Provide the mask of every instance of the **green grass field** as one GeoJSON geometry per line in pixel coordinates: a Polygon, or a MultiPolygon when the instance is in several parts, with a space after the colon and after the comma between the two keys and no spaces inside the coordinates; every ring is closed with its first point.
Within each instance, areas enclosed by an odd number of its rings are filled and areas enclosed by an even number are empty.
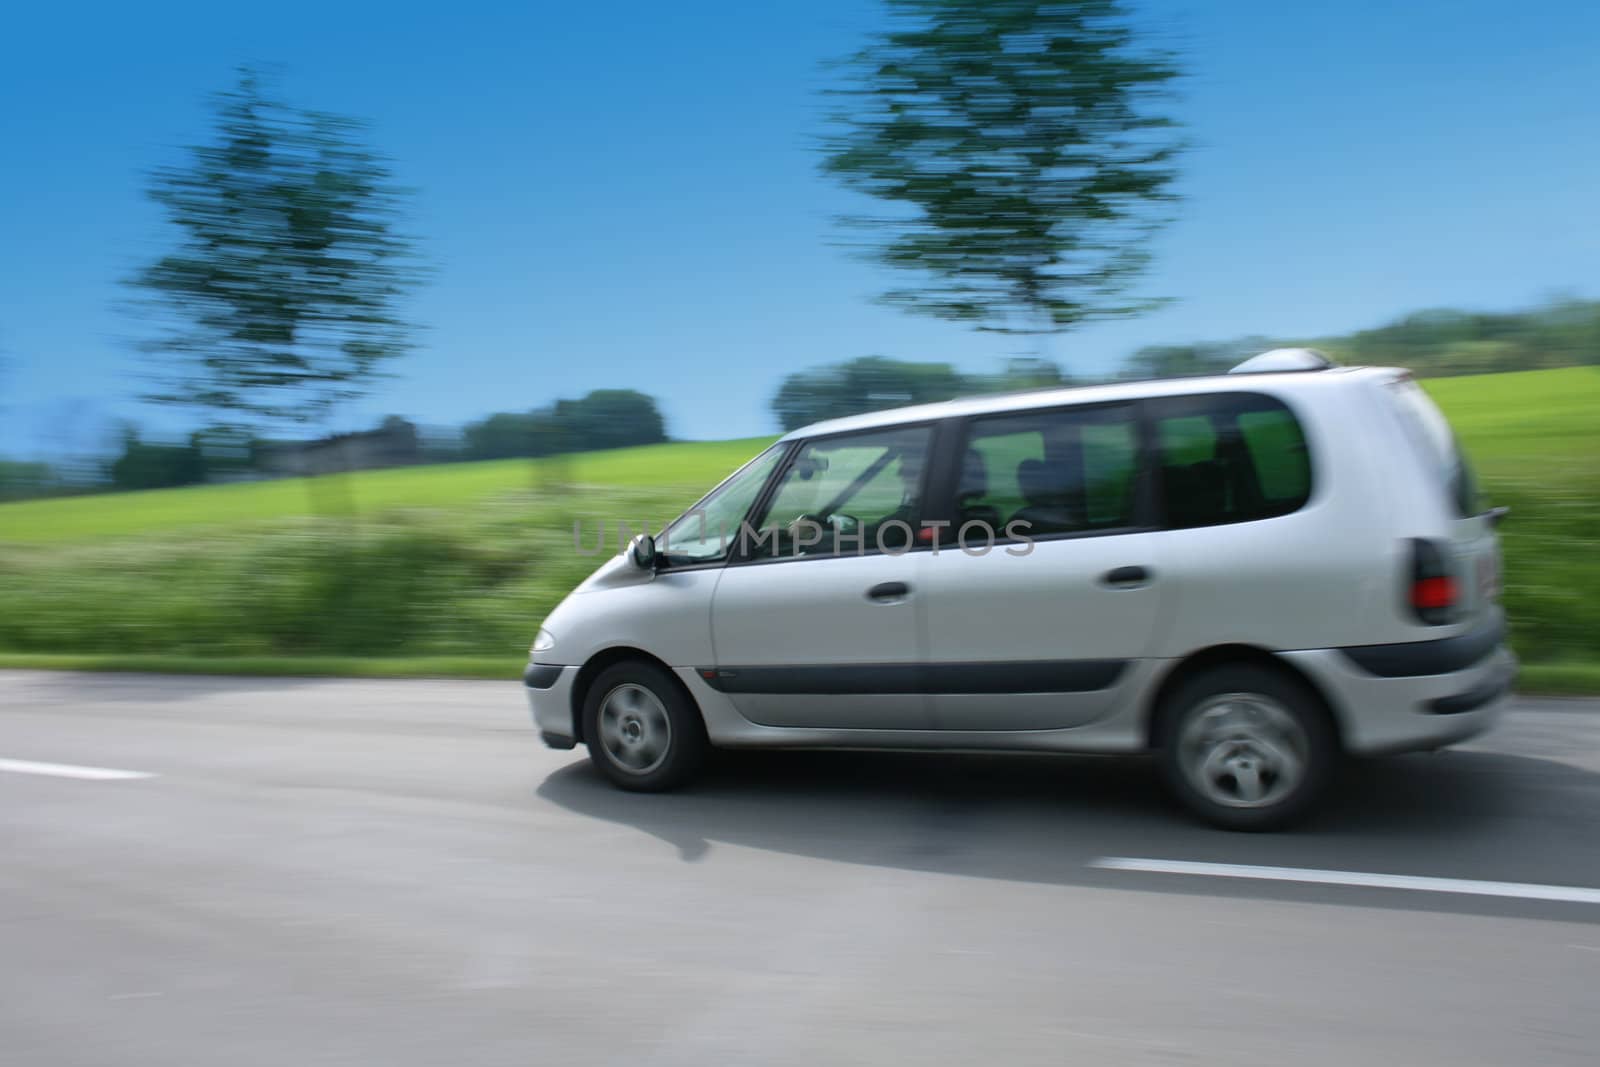
{"type": "Polygon", "coordinates": [[[1506,604],[1515,648],[1526,662],[1562,661],[1600,665],[1600,369],[1582,367],[1424,381],[1425,386],[1449,417],[1477,471],[1485,495],[1491,503],[1512,508],[1501,530],[1505,558],[1506,604]]]}
{"type": "Polygon", "coordinates": [[[506,460],[361,472],[336,478],[295,479],[29,501],[0,505],[0,543],[66,543],[170,532],[183,527],[235,527],[306,516],[316,512],[320,482],[326,498],[340,503],[347,492],[357,514],[371,516],[398,509],[463,509],[500,495],[558,482],[580,486],[636,488],[653,487],[679,488],[697,496],[776,438],[755,438],[729,441],[680,443],[584,454],[536,461],[506,460]]]}
{"type": "MultiPolygon", "coordinates": [[[[291,480],[0,504],[0,663],[159,669],[329,673],[513,675],[536,621],[599,561],[573,551],[573,521],[583,521],[590,543],[599,523],[617,524],[661,524],[772,439],[673,444],[538,461],[504,461],[365,472],[334,479],[291,480]]],[[[1600,508],[1600,370],[1579,368],[1426,381],[1472,457],[1489,501],[1513,508],[1502,530],[1506,555],[1506,600],[1517,650],[1552,691],[1600,691],[1600,508]]]]}
{"type": "Polygon", "coordinates": [[[1564,369],[1424,380],[1424,387],[1446,413],[1479,470],[1489,483],[1518,482],[1593,492],[1600,482],[1600,368],[1580,367],[1564,369]]]}

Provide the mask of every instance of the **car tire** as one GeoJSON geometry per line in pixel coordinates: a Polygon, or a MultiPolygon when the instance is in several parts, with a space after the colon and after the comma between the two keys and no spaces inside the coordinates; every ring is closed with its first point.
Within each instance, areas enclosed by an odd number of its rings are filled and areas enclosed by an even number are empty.
{"type": "Polygon", "coordinates": [[[1261,665],[1240,663],[1209,668],[1181,682],[1162,703],[1157,741],[1163,776],[1170,790],[1187,809],[1213,825],[1229,830],[1262,831],[1283,828],[1306,816],[1328,786],[1340,751],[1336,731],[1323,703],[1305,684],[1284,671],[1261,665]]]}
{"type": "Polygon", "coordinates": [[[629,791],[654,792],[672,789],[686,782],[702,766],[709,745],[700,711],[675,678],[664,668],[642,661],[627,661],[605,668],[590,685],[584,703],[582,725],[591,763],[613,784],[629,791]]]}

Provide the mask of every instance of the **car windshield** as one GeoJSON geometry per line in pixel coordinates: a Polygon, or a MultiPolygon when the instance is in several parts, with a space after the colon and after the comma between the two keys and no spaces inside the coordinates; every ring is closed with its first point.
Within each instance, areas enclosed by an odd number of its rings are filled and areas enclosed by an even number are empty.
{"type": "Polygon", "coordinates": [[[669,565],[682,565],[714,561],[723,558],[738,537],[739,527],[787,447],[781,443],[773,446],[743,466],[698,503],[663,530],[658,547],[669,565]]]}

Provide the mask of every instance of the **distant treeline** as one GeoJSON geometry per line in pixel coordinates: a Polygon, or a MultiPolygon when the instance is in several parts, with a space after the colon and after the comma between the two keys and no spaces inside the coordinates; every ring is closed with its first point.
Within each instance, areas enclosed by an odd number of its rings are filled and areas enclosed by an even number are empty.
{"type": "Polygon", "coordinates": [[[633,390],[596,390],[579,400],[559,400],[552,406],[521,413],[498,413],[464,427],[455,459],[474,460],[541,456],[666,442],[665,423],[653,398],[633,390]]]}
{"type": "MultiPolygon", "coordinates": [[[[97,490],[161,488],[212,481],[309,474],[430,462],[531,457],[665,442],[666,426],[653,397],[627,390],[595,390],[584,397],[522,411],[496,413],[449,432],[429,432],[391,415],[373,430],[313,440],[281,441],[208,430],[179,443],[148,441],[133,427],[124,432],[118,454],[89,477],[64,478],[56,464],[0,460],[0,500],[97,490]]],[[[1148,346],[1133,353],[1112,378],[1188,377],[1223,372],[1249,356],[1274,347],[1308,345],[1324,351],[1341,363],[1403,366],[1428,377],[1562,367],[1600,362],[1600,301],[1564,299],[1521,312],[1472,312],[1444,309],[1414,313],[1377,328],[1328,337],[1246,337],[1228,341],[1148,346]]],[[[786,378],[770,404],[784,430],[829,418],[970,394],[1073,384],[1058,365],[1041,359],[1013,359],[991,374],[965,374],[948,365],[868,357],[798,372],[786,378]]]]}
{"type": "Polygon", "coordinates": [[[935,401],[976,393],[1010,391],[1070,384],[1068,378],[1054,362],[1031,358],[1010,360],[999,373],[990,375],[962,374],[946,363],[913,363],[878,357],[864,357],[843,363],[819,367],[788,376],[772,401],[772,409],[785,432],[817,421],[888,408],[935,401]]]}
{"type": "Polygon", "coordinates": [[[135,426],[124,427],[116,454],[94,469],[66,479],[51,463],[0,461],[0,500],[97,491],[167,488],[210,482],[321,474],[429,463],[541,456],[665,442],[665,423],[653,398],[633,390],[596,390],[581,398],[525,411],[494,414],[455,430],[428,432],[397,416],[389,416],[373,429],[308,440],[281,440],[216,429],[195,432],[181,442],[146,440],[135,426]]]}
{"type": "Polygon", "coordinates": [[[1223,372],[1246,357],[1274,347],[1307,346],[1320,349],[1344,365],[1403,366],[1422,376],[1446,376],[1554,368],[1600,362],[1600,301],[1564,299],[1521,312],[1473,312],[1445,309],[1416,312],[1379,327],[1342,335],[1286,338],[1249,337],[1231,341],[1167,346],[1151,346],[1138,350],[1125,363],[1121,377],[1172,377],[1223,372]]]}
{"type": "Polygon", "coordinates": [[[63,492],[60,475],[53,466],[45,462],[29,461],[17,461],[0,459],[0,501],[53,495],[63,492]]]}
{"type": "MultiPolygon", "coordinates": [[[[1277,347],[1308,346],[1322,350],[1338,362],[1351,365],[1388,365],[1405,367],[1425,377],[1553,368],[1600,362],[1600,301],[1560,300],[1523,312],[1491,313],[1443,309],[1413,313],[1381,327],[1330,337],[1273,338],[1256,335],[1228,341],[1143,347],[1131,355],[1111,379],[1172,378],[1222,373],[1250,356],[1277,347]]],[[[1013,360],[997,375],[964,375],[945,363],[916,363],[869,357],[790,374],[772,400],[772,411],[786,431],[824,419],[972,394],[1069,383],[1068,376],[1055,364],[1041,360],[1013,360]]],[[[1083,385],[1102,379],[1077,379],[1083,385]]]]}

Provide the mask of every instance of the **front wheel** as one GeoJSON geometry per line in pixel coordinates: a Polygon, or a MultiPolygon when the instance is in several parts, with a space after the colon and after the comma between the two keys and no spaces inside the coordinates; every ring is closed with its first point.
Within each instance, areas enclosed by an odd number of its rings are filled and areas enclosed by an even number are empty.
{"type": "Polygon", "coordinates": [[[590,760],[603,775],[620,788],[636,791],[664,791],[682,784],[699,768],[708,746],[703,721],[694,703],[667,671],[650,663],[629,660],[604,669],[589,688],[584,707],[583,727],[590,760]]]}
{"type": "Polygon", "coordinates": [[[1306,815],[1328,784],[1338,751],[1337,736],[1319,700],[1299,681],[1279,671],[1252,664],[1235,664],[1209,669],[1182,683],[1162,707],[1160,755],[1165,781],[1184,805],[1209,823],[1226,829],[1259,831],[1283,827],[1306,815]]]}

